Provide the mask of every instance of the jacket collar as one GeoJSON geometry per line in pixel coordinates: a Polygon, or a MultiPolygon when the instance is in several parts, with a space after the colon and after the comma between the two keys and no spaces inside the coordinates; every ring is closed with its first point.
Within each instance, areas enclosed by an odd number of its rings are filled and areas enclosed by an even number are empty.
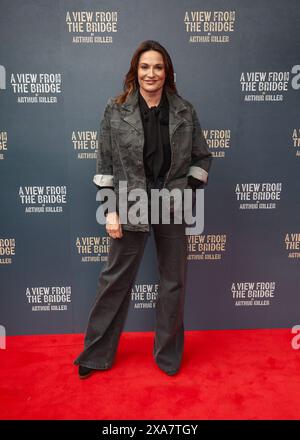
{"type": "MultiPolygon", "coordinates": [[[[121,105],[122,111],[122,119],[127,122],[136,129],[140,132],[143,132],[142,120],[141,118],[138,99],[138,88],[132,94],[128,95],[126,101],[121,105]]],[[[170,92],[166,90],[166,95],[168,99],[169,105],[169,127],[170,137],[171,137],[175,129],[184,119],[179,113],[187,109],[186,105],[181,97],[174,93],[170,93],[170,92]]]]}
{"type": "MultiPolygon", "coordinates": [[[[167,96],[169,103],[170,108],[176,113],[186,109],[187,107],[184,103],[182,99],[177,94],[173,93],[170,92],[166,90],[165,92],[167,96]]],[[[122,108],[130,111],[134,111],[135,107],[138,106],[138,89],[136,89],[132,94],[128,95],[126,101],[122,104],[122,108]]]]}

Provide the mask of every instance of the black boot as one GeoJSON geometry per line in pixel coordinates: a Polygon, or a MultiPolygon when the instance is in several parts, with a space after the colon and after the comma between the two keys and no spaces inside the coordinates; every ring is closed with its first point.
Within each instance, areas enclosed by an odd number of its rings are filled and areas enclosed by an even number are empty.
{"type": "Polygon", "coordinates": [[[80,379],[84,379],[89,377],[90,376],[97,370],[93,369],[79,365],[79,367],[78,371],[80,379]]]}

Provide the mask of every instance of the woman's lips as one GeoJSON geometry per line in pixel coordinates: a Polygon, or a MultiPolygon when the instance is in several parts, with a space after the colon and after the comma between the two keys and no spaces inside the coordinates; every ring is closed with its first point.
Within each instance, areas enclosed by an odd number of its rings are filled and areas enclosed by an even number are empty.
{"type": "Polygon", "coordinates": [[[153,80],[155,81],[146,81],[148,80],[144,81],[149,84],[153,84],[157,81],[153,80]]]}

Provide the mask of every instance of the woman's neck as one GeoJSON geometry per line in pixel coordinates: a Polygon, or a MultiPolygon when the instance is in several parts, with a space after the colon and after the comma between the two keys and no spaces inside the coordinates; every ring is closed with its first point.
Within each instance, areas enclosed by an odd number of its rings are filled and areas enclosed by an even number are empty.
{"type": "Polygon", "coordinates": [[[149,107],[158,106],[160,102],[163,90],[164,89],[161,89],[157,91],[148,93],[140,88],[140,92],[146,102],[148,106],[149,107]]]}

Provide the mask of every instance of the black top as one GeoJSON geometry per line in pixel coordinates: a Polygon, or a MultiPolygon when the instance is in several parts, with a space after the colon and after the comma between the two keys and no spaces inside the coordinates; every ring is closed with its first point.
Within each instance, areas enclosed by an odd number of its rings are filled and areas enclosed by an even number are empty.
{"type": "MultiPolygon", "coordinates": [[[[145,140],[143,153],[144,157],[144,165],[146,177],[151,179],[155,182],[158,177],[163,177],[169,170],[171,163],[171,150],[169,134],[169,105],[166,93],[163,91],[160,102],[158,106],[153,106],[149,108],[145,100],[139,90],[139,104],[144,130],[144,136],[145,140]]],[[[194,189],[203,187],[203,182],[197,179],[192,176],[188,176],[188,183],[190,187],[194,189]]]]}
{"type": "Polygon", "coordinates": [[[170,167],[171,161],[171,149],[169,137],[169,105],[166,93],[163,91],[159,105],[157,106],[148,107],[147,103],[139,91],[139,102],[140,110],[144,131],[144,148],[143,152],[145,173],[147,178],[151,178],[155,183],[158,177],[162,177],[166,174],[170,167]]]}

